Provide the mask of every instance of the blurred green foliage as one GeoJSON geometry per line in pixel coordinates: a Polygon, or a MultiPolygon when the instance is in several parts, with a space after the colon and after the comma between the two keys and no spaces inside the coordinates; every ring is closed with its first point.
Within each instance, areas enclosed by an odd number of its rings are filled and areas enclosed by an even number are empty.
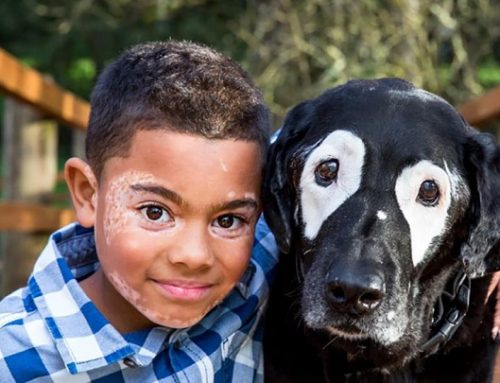
{"type": "Polygon", "coordinates": [[[500,66],[498,62],[491,61],[483,63],[479,66],[478,71],[478,78],[480,83],[485,87],[491,87],[496,86],[500,84],[500,66]]]}
{"type": "Polygon", "coordinates": [[[59,84],[88,99],[96,76],[108,62],[125,49],[138,42],[171,38],[182,39],[189,39],[213,45],[229,54],[240,51],[242,45],[228,27],[228,22],[245,10],[245,1],[218,2],[194,0],[175,1],[169,0],[21,0],[0,2],[0,46],[18,57],[24,62],[53,77],[59,84]]]}
{"type": "Polygon", "coordinates": [[[478,73],[485,63],[489,63],[492,72],[500,73],[500,66],[492,50],[499,40],[500,28],[500,2],[496,0],[444,0],[437,2],[430,0],[364,0],[360,1],[338,0],[334,1],[318,0],[277,0],[259,3],[251,12],[247,12],[239,34],[248,46],[248,60],[258,82],[264,86],[268,101],[277,115],[282,115],[287,107],[301,99],[317,94],[327,87],[352,78],[365,77],[397,76],[405,78],[418,85],[442,95],[454,103],[458,103],[484,91],[484,87],[496,85],[478,73]]]}
{"type": "Polygon", "coordinates": [[[500,0],[345,0],[232,0],[9,0],[0,2],[0,45],[26,63],[51,76],[60,84],[85,98],[89,97],[96,76],[108,62],[129,46],[139,42],[172,38],[192,40],[210,45],[232,56],[250,72],[264,92],[265,97],[278,121],[290,106],[305,98],[316,95],[326,88],[355,77],[399,76],[440,94],[457,104],[500,83],[500,0]]]}

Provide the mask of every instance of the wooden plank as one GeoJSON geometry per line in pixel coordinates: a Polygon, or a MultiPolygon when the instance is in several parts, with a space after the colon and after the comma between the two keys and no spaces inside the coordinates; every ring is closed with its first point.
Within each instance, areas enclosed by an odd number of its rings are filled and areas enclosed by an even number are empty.
{"type": "Polygon", "coordinates": [[[73,210],[69,209],[57,209],[36,204],[31,203],[15,202],[6,203],[0,203],[0,231],[4,230],[17,231],[27,233],[50,233],[69,223],[74,221],[76,217],[73,210]]]}
{"type": "Polygon", "coordinates": [[[24,65],[18,60],[4,50],[0,48],[0,90],[22,101],[30,104],[45,114],[58,120],[64,124],[83,130],[86,129],[90,111],[90,107],[88,103],[70,92],[66,91],[45,77],[35,70],[24,65]]]}
{"type": "Polygon", "coordinates": [[[497,118],[500,118],[500,85],[499,87],[494,88],[478,98],[468,101],[459,107],[460,112],[469,123],[474,126],[481,126],[497,118]]]}

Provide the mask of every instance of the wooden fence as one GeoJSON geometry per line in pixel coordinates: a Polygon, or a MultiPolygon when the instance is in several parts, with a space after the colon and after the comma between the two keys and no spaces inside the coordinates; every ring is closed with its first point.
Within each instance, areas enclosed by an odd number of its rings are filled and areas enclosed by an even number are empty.
{"type": "Polygon", "coordinates": [[[500,118],[500,86],[499,86],[489,91],[480,97],[470,100],[459,107],[459,110],[466,120],[473,126],[480,127],[492,121],[500,118]]]}
{"type": "MultiPolygon", "coordinates": [[[[11,55],[0,48],[0,90],[10,99],[5,102],[4,130],[11,130],[15,132],[8,135],[4,134],[3,152],[5,161],[10,161],[3,166],[17,167],[13,175],[6,167],[5,173],[10,176],[3,178],[2,187],[7,200],[17,199],[17,196],[9,195],[8,189],[19,189],[17,184],[21,178],[37,178],[36,175],[20,174],[29,171],[21,162],[26,158],[20,158],[19,153],[25,152],[27,146],[31,156],[40,156],[31,160],[36,163],[47,161],[45,152],[42,147],[39,153],[33,153],[31,146],[36,145],[40,146],[40,141],[47,137],[47,119],[52,119],[69,127],[84,131],[86,127],[90,108],[88,103],[60,87],[53,82],[36,71],[24,65],[11,55]],[[41,130],[42,134],[18,134],[22,130],[30,130],[41,130]],[[18,115],[31,114],[27,119],[18,115]],[[21,122],[22,127],[16,124],[20,120],[27,120],[21,122]],[[8,156],[12,151],[14,158],[8,156]],[[46,123],[40,125],[39,120],[46,123]],[[30,140],[38,141],[33,144],[30,140]],[[24,104],[29,105],[28,110],[24,104]]],[[[0,230],[13,230],[25,232],[50,232],[73,218],[69,210],[51,208],[37,203],[36,198],[27,198],[28,201],[4,202],[0,204],[0,230]]],[[[57,150],[52,150],[53,157],[48,159],[57,165],[57,150]]],[[[53,136],[57,133],[53,131],[48,133],[53,136]]],[[[36,190],[33,184],[30,190],[36,190]]],[[[53,188],[54,179],[49,189],[53,188]]],[[[50,176],[44,173],[44,177],[50,176]]]]}
{"type": "MultiPolygon", "coordinates": [[[[0,204],[0,231],[1,235],[0,260],[0,295],[24,283],[33,261],[46,239],[46,235],[74,219],[74,214],[71,208],[55,208],[46,203],[56,181],[62,177],[57,175],[57,131],[59,123],[81,132],[86,129],[90,109],[88,103],[60,87],[51,80],[38,72],[24,65],[14,57],[0,48],[0,92],[5,94],[3,130],[3,161],[5,169],[0,180],[3,198],[0,204]],[[43,234],[36,240],[38,233],[43,234]]],[[[464,104],[459,109],[466,119],[474,126],[480,126],[500,117],[500,86],[478,98],[464,104]]]]}
{"type": "Polygon", "coordinates": [[[67,201],[62,207],[54,207],[53,193],[56,182],[62,178],[58,168],[58,145],[57,141],[59,124],[72,128],[75,139],[82,142],[89,114],[89,104],[72,93],[61,88],[49,78],[24,65],[11,55],[0,48],[0,90],[4,95],[4,116],[2,134],[2,156],[4,168],[0,184],[2,195],[0,205],[0,296],[24,284],[35,259],[46,242],[47,234],[74,220],[75,216],[67,201]]]}

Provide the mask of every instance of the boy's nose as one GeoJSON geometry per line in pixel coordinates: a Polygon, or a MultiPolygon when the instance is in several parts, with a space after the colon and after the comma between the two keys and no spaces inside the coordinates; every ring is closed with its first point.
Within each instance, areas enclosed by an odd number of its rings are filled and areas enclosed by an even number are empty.
{"type": "Polygon", "coordinates": [[[192,228],[184,228],[182,235],[176,239],[176,244],[171,249],[168,254],[169,261],[174,264],[183,264],[190,269],[198,269],[212,266],[214,262],[214,258],[209,239],[209,234],[205,228],[199,227],[194,227],[192,228]]]}

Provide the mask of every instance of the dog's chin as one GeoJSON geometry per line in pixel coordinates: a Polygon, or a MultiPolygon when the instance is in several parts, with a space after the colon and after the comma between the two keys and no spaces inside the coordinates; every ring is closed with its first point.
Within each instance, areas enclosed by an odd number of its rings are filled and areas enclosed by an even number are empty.
{"type": "Polygon", "coordinates": [[[381,343],[379,338],[373,336],[373,332],[361,330],[354,326],[350,325],[328,325],[322,329],[331,335],[331,342],[327,345],[345,350],[351,362],[357,362],[368,367],[370,366],[378,368],[386,367],[388,368],[401,366],[416,355],[417,350],[414,343],[414,339],[408,338],[404,336],[391,343],[381,343]]]}

